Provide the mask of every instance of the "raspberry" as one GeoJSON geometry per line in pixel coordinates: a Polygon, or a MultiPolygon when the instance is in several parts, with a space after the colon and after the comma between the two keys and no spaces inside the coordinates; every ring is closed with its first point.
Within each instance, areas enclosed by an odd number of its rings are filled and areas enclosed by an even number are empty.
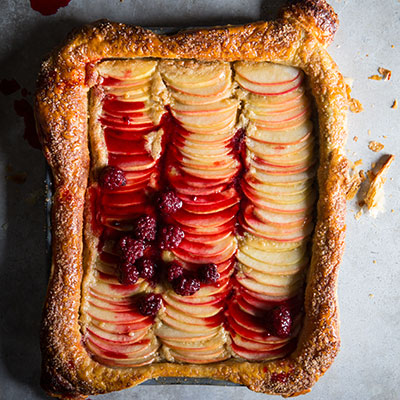
{"type": "Polygon", "coordinates": [[[100,186],[104,188],[109,190],[113,190],[126,185],[127,181],[125,175],[123,171],[117,167],[107,166],[102,171],[99,178],[99,182],[100,186]]]}
{"type": "Polygon", "coordinates": [[[125,263],[118,264],[118,279],[121,284],[126,285],[130,285],[134,284],[138,281],[139,277],[139,272],[135,266],[129,263],[125,263]]]}
{"type": "Polygon", "coordinates": [[[185,235],[184,232],[180,227],[172,225],[169,225],[162,228],[160,242],[159,246],[161,250],[166,250],[173,249],[178,247],[182,241],[185,235]]]}
{"type": "Polygon", "coordinates": [[[131,264],[134,264],[136,260],[142,257],[145,249],[145,244],[141,241],[134,239],[129,236],[124,236],[119,240],[118,245],[119,251],[123,260],[131,264]]]}
{"type": "Polygon", "coordinates": [[[178,277],[175,281],[174,279],[173,285],[174,291],[178,294],[182,296],[188,296],[192,295],[197,292],[200,288],[200,281],[196,278],[187,278],[183,276],[178,277]]]}
{"type": "Polygon", "coordinates": [[[217,268],[217,265],[210,263],[212,264],[205,265],[200,268],[198,272],[200,281],[207,284],[213,283],[217,282],[220,277],[220,273],[219,275],[217,268]]]}
{"type": "Polygon", "coordinates": [[[281,338],[287,338],[290,336],[292,324],[292,319],[290,309],[285,305],[280,305],[272,309],[271,318],[271,322],[273,333],[277,336],[281,338]]]}
{"type": "Polygon", "coordinates": [[[169,190],[165,192],[161,193],[158,199],[158,207],[160,211],[163,215],[170,215],[175,213],[181,208],[183,204],[181,199],[178,197],[174,191],[169,190]]]}
{"type": "Polygon", "coordinates": [[[155,275],[157,267],[157,266],[153,260],[148,258],[143,258],[137,262],[137,265],[140,272],[140,276],[144,279],[148,280],[152,279],[155,275]]]}
{"type": "Polygon", "coordinates": [[[160,294],[149,293],[139,299],[138,304],[138,308],[141,314],[145,316],[155,316],[160,309],[162,305],[162,298],[160,294]]]}
{"type": "Polygon", "coordinates": [[[170,265],[167,272],[167,279],[169,282],[173,282],[176,279],[183,275],[184,270],[182,266],[173,263],[173,264],[170,265]]]}
{"type": "Polygon", "coordinates": [[[140,217],[137,219],[135,228],[134,232],[136,237],[140,240],[153,241],[156,237],[156,233],[157,223],[155,218],[149,215],[144,215],[140,217]]]}

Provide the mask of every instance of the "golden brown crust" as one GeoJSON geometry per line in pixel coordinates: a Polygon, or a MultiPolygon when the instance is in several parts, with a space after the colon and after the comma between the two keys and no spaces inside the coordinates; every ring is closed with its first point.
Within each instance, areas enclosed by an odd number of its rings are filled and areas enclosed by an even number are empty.
{"type": "Polygon", "coordinates": [[[53,52],[44,64],[39,78],[36,99],[36,114],[45,155],[53,171],[55,190],[53,209],[53,262],[43,317],[41,344],[43,359],[42,386],[50,395],[67,398],[73,398],[123,389],[154,377],[168,376],[209,377],[243,384],[256,391],[291,396],[307,392],[331,364],[339,348],[338,315],[336,292],[337,270],[344,250],[347,162],[343,152],[346,135],[345,118],[347,106],[346,86],[337,67],[323,47],[331,41],[337,25],[336,15],[324,0],[314,1],[306,0],[288,8],[279,21],[199,30],[179,33],[173,36],[160,36],[142,28],[102,21],[86,26],[70,35],[62,47],[53,52]],[[184,58],[227,61],[244,60],[270,61],[299,67],[306,73],[317,105],[319,118],[320,150],[318,218],[313,240],[313,254],[307,282],[304,326],[295,352],[285,359],[262,363],[239,362],[231,360],[210,365],[195,365],[168,363],[159,363],[144,367],[122,369],[106,367],[92,360],[81,342],[81,335],[78,321],[82,275],[82,248],[83,214],[89,169],[89,156],[87,132],[87,96],[89,88],[95,82],[92,65],[105,58],[131,58],[135,57],[184,58]]]}

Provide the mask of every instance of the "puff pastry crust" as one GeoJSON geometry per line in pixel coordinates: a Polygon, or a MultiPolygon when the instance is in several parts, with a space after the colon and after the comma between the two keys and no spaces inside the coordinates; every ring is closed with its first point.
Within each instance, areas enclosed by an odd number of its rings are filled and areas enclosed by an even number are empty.
{"type": "Polygon", "coordinates": [[[55,50],[43,64],[38,81],[35,106],[38,129],[44,153],[52,169],[54,179],[52,265],[44,311],[41,335],[42,364],[42,386],[51,395],[62,398],[78,398],[127,388],[152,378],[177,376],[210,378],[230,381],[245,385],[254,391],[285,396],[293,396],[307,392],[331,364],[339,349],[338,310],[336,290],[338,269],[344,248],[347,175],[348,164],[345,155],[347,95],[345,83],[336,65],[325,49],[332,40],[338,25],[337,16],[324,0],[306,0],[286,7],[277,21],[185,31],[169,36],[158,35],[146,29],[103,21],[88,25],[72,33],[61,47],[55,50]],[[239,362],[232,359],[214,364],[200,365],[163,362],[135,368],[112,368],[99,364],[90,357],[83,343],[79,321],[83,269],[82,265],[84,210],[90,163],[88,140],[88,92],[95,83],[92,72],[95,64],[104,59],[139,57],[231,61],[266,61],[298,67],[306,73],[317,108],[319,123],[319,152],[317,220],[313,237],[311,266],[308,271],[304,305],[305,313],[303,325],[295,352],[283,359],[265,362],[239,362]]]}

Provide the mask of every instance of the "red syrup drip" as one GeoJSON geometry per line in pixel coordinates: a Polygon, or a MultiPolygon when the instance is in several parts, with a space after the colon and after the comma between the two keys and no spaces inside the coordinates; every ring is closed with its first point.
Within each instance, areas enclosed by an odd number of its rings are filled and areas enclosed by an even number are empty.
{"type": "Polygon", "coordinates": [[[41,149],[41,145],[37,134],[35,121],[32,107],[28,101],[24,99],[14,100],[14,109],[18,116],[22,117],[24,120],[25,129],[24,130],[24,138],[33,148],[37,149],[41,149]]]}
{"type": "Polygon", "coordinates": [[[71,0],[30,0],[30,4],[32,9],[40,13],[45,16],[56,14],[60,7],[65,7],[69,4],[71,0]]]}
{"type": "MultiPolygon", "coordinates": [[[[14,79],[9,79],[11,80],[6,79],[2,79],[1,81],[0,79],[0,92],[4,95],[10,95],[16,92],[20,89],[20,86],[18,82],[14,79]]],[[[27,89],[23,89],[21,90],[25,90],[27,89]]]]}

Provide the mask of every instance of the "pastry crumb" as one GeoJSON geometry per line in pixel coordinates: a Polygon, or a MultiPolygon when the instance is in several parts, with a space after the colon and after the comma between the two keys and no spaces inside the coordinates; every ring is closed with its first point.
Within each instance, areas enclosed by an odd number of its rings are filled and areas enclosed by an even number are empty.
{"type": "Polygon", "coordinates": [[[356,136],[354,136],[353,139],[353,141],[357,142],[358,141],[358,137],[356,136]]]}
{"type": "Polygon", "coordinates": [[[371,131],[370,128],[367,132],[369,136],[371,135],[371,131]]]}
{"type": "Polygon", "coordinates": [[[398,107],[398,103],[397,99],[394,99],[393,103],[391,107],[393,109],[397,109],[398,107]]]}
{"type": "Polygon", "coordinates": [[[368,77],[369,78],[367,79],[380,81],[381,80],[388,81],[392,78],[391,77],[392,72],[389,70],[385,68],[381,67],[379,67],[378,70],[379,75],[375,74],[368,77]]]}
{"type": "Polygon", "coordinates": [[[376,264],[377,263],[376,260],[373,260],[373,264],[376,264]]]}
{"type": "Polygon", "coordinates": [[[356,220],[359,220],[361,217],[363,213],[363,210],[361,209],[354,215],[356,216],[354,216],[356,220]]]}
{"type": "Polygon", "coordinates": [[[370,298],[374,298],[374,294],[370,293],[369,296],[370,298]]]}
{"type": "Polygon", "coordinates": [[[349,103],[349,108],[351,112],[355,113],[359,113],[363,111],[364,109],[362,103],[358,100],[354,98],[350,98],[349,103]]]}
{"type": "Polygon", "coordinates": [[[378,172],[375,174],[371,171],[367,171],[370,179],[370,185],[364,199],[366,205],[368,209],[370,214],[374,217],[376,217],[378,213],[384,211],[384,192],[383,187],[386,180],[383,176],[385,174],[395,158],[394,155],[389,155],[378,172]]]}
{"type": "Polygon", "coordinates": [[[347,200],[349,200],[353,199],[356,195],[360,188],[362,183],[364,182],[366,178],[363,170],[354,173],[351,178],[349,183],[348,188],[346,195],[347,200]]]}
{"type": "Polygon", "coordinates": [[[378,69],[378,73],[381,74],[382,77],[384,81],[387,81],[391,79],[391,74],[392,74],[391,70],[385,69],[387,68],[379,67],[378,69]]]}
{"type": "Polygon", "coordinates": [[[363,164],[363,160],[361,159],[360,159],[356,161],[355,160],[354,165],[355,167],[359,166],[363,164]]]}
{"type": "Polygon", "coordinates": [[[371,151],[377,152],[381,151],[384,147],[384,145],[383,144],[376,141],[370,141],[368,146],[371,151]]]}

